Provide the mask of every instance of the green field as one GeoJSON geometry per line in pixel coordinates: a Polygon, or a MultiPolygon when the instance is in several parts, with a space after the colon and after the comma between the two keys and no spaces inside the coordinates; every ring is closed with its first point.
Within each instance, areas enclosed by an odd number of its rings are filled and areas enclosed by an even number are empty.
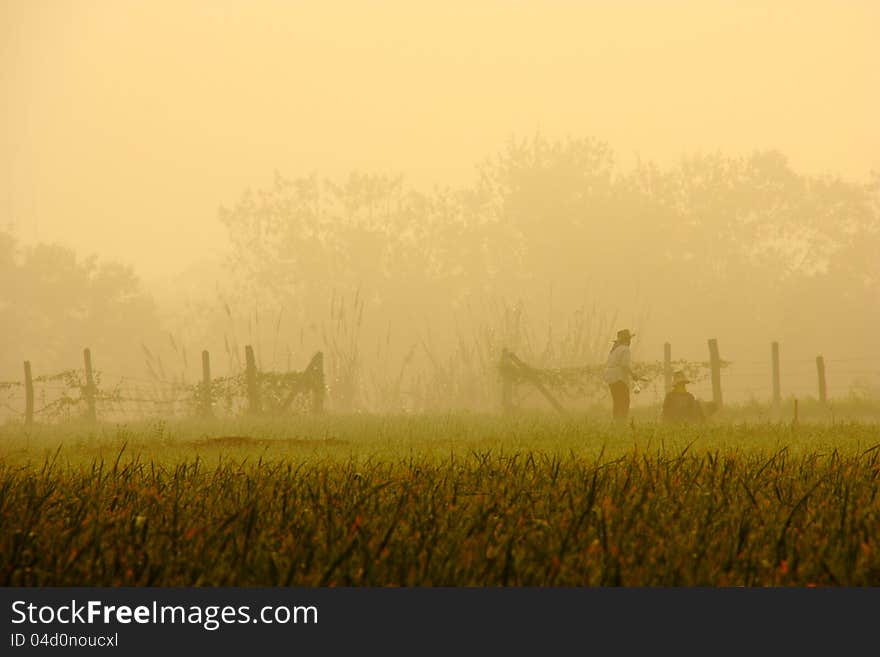
{"type": "Polygon", "coordinates": [[[7,426],[0,429],[0,585],[591,585],[880,585],[880,426],[875,421],[775,422],[728,418],[695,428],[669,427],[640,419],[621,427],[599,419],[525,414],[511,418],[461,413],[411,416],[334,415],[272,419],[148,422],[120,425],[7,426]]]}

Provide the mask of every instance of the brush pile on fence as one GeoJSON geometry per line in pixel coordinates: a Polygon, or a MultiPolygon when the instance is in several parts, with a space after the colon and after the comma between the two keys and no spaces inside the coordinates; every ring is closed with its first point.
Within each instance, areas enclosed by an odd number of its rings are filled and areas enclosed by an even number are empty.
{"type": "MultiPolygon", "coordinates": [[[[531,386],[558,412],[563,414],[567,411],[556,395],[572,399],[581,399],[595,394],[599,390],[603,391],[606,385],[603,378],[604,366],[598,365],[550,369],[534,367],[524,362],[513,352],[505,348],[502,353],[498,368],[501,380],[501,402],[502,412],[507,413],[514,411],[517,405],[516,392],[523,386],[531,386]]],[[[682,370],[693,383],[716,378],[715,372],[731,364],[718,357],[705,362],[694,362],[683,360],[671,361],[671,351],[667,349],[665,362],[641,362],[636,365],[640,379],[649,384],[654,384],[663,378],[667,392],[670,388],[673,370],[682,370]]]]}

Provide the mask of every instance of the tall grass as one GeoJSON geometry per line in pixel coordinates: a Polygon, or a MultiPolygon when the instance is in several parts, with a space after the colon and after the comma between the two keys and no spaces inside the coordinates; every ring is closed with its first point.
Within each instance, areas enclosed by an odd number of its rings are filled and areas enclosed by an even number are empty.
{"type": "Polygon", "coordinates": [[[460,414],[428,416],[359,416],[223,422],[151,423],[134,426],[44,427],[24,436],[19,429],[4,429],[0,469],[0,585],[879,585],[880,577],[880,433],[876,424],[732,424],[686,429],[647,424],[628,427],[535,415],[508,419],[460,414]]]}

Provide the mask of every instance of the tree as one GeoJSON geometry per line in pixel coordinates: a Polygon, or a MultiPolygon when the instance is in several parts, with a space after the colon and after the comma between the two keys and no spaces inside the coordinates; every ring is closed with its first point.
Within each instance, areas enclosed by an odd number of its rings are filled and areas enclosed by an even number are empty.
{"type": "Polygon", "coordinates": [[[655,272],[667,291],[654,290],[678,314],[689,318],[700,335],[727,331],[727,344],[743,350],[748,345],[765,345],[772,335],[810,354],[830,343],[829,337],[842,329],[863,334],[851,347],[865,350],[869,344],[863,329],[872,324],[878,296],[876,253],[878,216],[875,187],[822,176],[808,176],[795,172],[782,154],[771,151],[738,158],[715,155],[690,157],[666,172],[645,166],[634,172],[639,187],[656,208],[651,212],[662,223],[664,234],[658,243],[664,255],[655,272]]]}
{"type": "Polygon", "coordinates": [[[93,349],[98,369],[128,372],[142,370],[140,342],[155,340],[161,334],[155,306],[131,268],[115,263],[100,263],[93,257],[80,260],[72,250],[54,244],[43,244],[21,249],[10,231],[0,231],[0,274],[4,283],[0,288],[0,322],[4,327],[5,339],[0,356],[5,379],[15,379],[23,360],[30,359],[36,372],[47,373],[71,367],[81,367],[82,349],[87,346],[93,349]]]}

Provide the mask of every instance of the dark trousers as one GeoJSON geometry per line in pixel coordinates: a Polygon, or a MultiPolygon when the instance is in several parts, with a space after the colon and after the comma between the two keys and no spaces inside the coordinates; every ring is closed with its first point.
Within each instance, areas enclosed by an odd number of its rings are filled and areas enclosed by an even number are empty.
{"type": "Polygon", "coordinates": [[[628,415],[630,402],[630,392],[628,384],[620,380],[609,385],[610,390],[613,402],[613,418],[626,420],[628,415]]]}

